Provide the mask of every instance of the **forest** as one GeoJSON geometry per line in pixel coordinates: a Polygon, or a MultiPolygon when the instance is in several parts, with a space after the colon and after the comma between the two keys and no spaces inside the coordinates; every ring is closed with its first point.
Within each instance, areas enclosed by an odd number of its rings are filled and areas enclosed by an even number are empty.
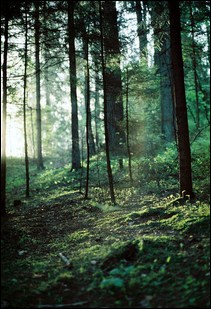
{"type": "Polygon", "coordinates": [[[1,3],[1,234],[1,308],[210,308],[210,1],[32,1],[3,1],[1,3]]]}

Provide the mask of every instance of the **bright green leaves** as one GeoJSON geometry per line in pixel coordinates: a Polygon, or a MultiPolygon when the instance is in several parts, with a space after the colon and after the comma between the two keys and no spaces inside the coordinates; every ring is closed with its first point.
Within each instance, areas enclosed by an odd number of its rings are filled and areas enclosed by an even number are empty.
{"type": "Polygon", "coordinates": [[[122,278],[116,277],[113,277],[104,279],[103,280],[100,285],[100,288],[113,288],[111,287],[123,288],[124,286],[124,282],[122,278]]]}

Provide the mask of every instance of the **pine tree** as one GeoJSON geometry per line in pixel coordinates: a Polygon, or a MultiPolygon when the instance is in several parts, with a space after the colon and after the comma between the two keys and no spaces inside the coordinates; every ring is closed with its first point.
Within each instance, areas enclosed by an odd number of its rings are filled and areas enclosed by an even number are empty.
{"type": "Polygon", "coordinates": [[[68,1],[68,31],[69,37],[68,35],[69,41],[69,61],[70,65],[69,67],[70,83],[72,114],[72,170],[75,169],[77,170],[81,167],[80,160],[79,137],[78,120],[78,111],[77,96],[77,92],[76,87],[77,87],[76,64],[75,41],[75,28],[74,17],[75,1],[68,1]]]}
{"type": "Polygon", "coordinates": [[[170,23],[171,54],[172,56],[172,65],[174,84],[174,95],[176,115],[177,131],[178,150],[179,158],[179,174],[180,194],[182,197],[182,192],[184,192],[192,198],[194,195],[192,185],[191,155],[190,148],[188,123],[186,102],[185,91],[184,76],[183,63],[181,42],[180,23],[180,16],[179,1],[169,1],[170,23]]]}
{"type": "Polygon", "coordinates": [[[23,98],[23,102],[24,128],[24,141],[25,161],[25,165],[26,185],[26,197],[29,197],[29,167],[28,148],[27,137],[26,112],[26,100],[27,80],[27,71],[28,51],[28,20],[27,16],[28,12],[27,9],[27,5],[25,2],[25,49],[24,54],[25,52],[24,63],[24,85],[23,90],[24,88],[23,98]]]}
{"type": "Polygon", "coordinates": [[[116,204],[114,189],[113,184],[113,176],[111,167],[110,156],[110,145],[109,126],[109,122],[108,124],[109,118],[109,113],[107,107],[107,91],[108,91],[106,82],[105,61],[103,41],[104,34],[103,31],[103,21],[102,10],[101,1],[99,1],[99,5],[100,23],[100,29],[101,49],[101,54],[102,68],[103,84],[104,104],[104,119],[105,139],[106,155],[107,167],[108,179],[109,183],[110,193],[111,200],[114,205],[116,204]]]}
{"type": "Polygon", "coordinates": [[[115,1],[103,1],[102,5],[103,25],[103,38],[105,57],[105,74],[104,79],[106,86],[106,97],[108,117],[108,121],[109,143],[111,152],[115,154],[119,154],[121,149],[123,149],[123,145],[125,142],[125,137],[124,126],[122,125],[124,113],[123,112],[122,87],[121,75],[120,62],[120,49],[118,33],[117,18],[117,13],[115,5],[115,1]]]}
{"type": "Polygon", "coordinates": [[[39,10],[40,10],[39,6],[39,2],[35,2],[35,26],[34,24],[35,30],[35,55],[36,75],[36,117],[37,141],[37,169],[40,170],[44,169],[42,151],[42,130],[41,111],[41,95],[40,82],[41,84],[40,77],[41,70],[40,67],[40,25],[39,14],[40,16],[39,10]]]}
{"type": "Polygon", "coordinates": [[[1,214],[4,215],[6,214],[6,162],[7,164],[6,157],[6,136],[7,106],[7,62],[8,50],[8,46],[9,16],[9,10],[8,5],[5,9],[4,20],[4,42],[3,63],[3,100],[2,121],[2,130],[1,135],[2,133],[1,144],[2,149],[1,156],[1,214]]]}

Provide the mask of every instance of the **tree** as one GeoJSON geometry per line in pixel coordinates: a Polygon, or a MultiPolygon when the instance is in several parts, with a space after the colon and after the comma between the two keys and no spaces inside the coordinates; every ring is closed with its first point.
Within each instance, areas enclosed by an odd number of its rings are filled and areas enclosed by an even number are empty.
{"type": "Polygon", "coordinates": [[[132,160],[131,155],[130,142],[130,138],[129,121],[129,78],[128,67],[126,70],[126,86],[125,84],[126,90],[125,88],[126,94],[126,136],[127,146],[128,162],[128,166],[129,172],[130,180],[131,184],[133,180],[132,175],[132,169],[131,162],[132,160]]]}
{"type": "Polygon", "coordinates": [[[192,5],[189,2],[189,6],[191,25],[191,32],[192,50],[192,64],[194,76],[195,93],[196,105],[196,128],[198,129],[200,126],[200,118],[199,99],[199,88],[198,84],[197,67],[196,49],[195,44],[195,23],[193,13],[192,5]]]}
{"type": "Polygon", "coordinates": [[[37,120],[36,118],[37,138],[37,169],[40,170],[44,169],[42,153],[42,132],[41,111],[41,99],[40,78],[40,71],[41,73],[40,66],[40,31],[39,10],[39,2],[35,1],[35,52],[35,56],[36,76],[36,114],[37,120]]]}
{"type": "Polygon", "coordinates": [[[92,138],[93,136],[91,131],[90,133],[91,125],[91,120],[90,101],[90,82],[89,63],[89,44],[88,37],[87,35],[84,39],[84,57],[86,62],[85,71],[85,86],[86,112],[86,135],[87,155],[87,165],[86,184],[85,196],[86,200],[88,198],[89,180],[89,175],[90,157],[90,144],[93,146],[92,142],[91,144],[90,134],[92,138]]]}
{"type": "Polygon", "coordinates": [[[185,77],[187,106],[190,117],[190,128],[193,128],[196,135],[205,126],[210,122],[210,77],[209,70],[210,66],[209,59],[209,38],[206,26],[210,24],[210,4],[206,1],[191,1],[181,3],[181,24],[183,31],[180,33],[182,34],[184,67],[185,77]]]}
{"type": "Polygon", "coordinates": [[[108,121],[109,115],[107,98],[108,98],[106,78],[105,63],[104,55],[103,36],[103,21],[102,10],[101,1],[99,1],[99,5],[100,23],[100,29],[101,49],[101,54],[102,68],[103,84],[104,104],[104,119],[105,139],[106,154],[107,168],[108,178],[110,191],[110,195],[112,203],[115,205],[116,203],[114,191],[113,182],[113,176],[111,167],[110,156],[110,148],[109,150],[110,144],[109,125],[108,121]]]}
{"type": "Polygon", "coordinates": [[[29,165],[28,152],[27,135],[26,116],[26,99],[27,79],[27,71],[28,51],[28,23],[27,16],[28,12],[27,11],[27,5],[25,2],[25,52],[24,62],[25,60],[24,76],[24,85],[23,90],[24,88],[23,99],[23,110],[24,130],[24,142],[25,158],[25,162],[26,180],[26,197],[29,197],[29,165]]]}
{"type": "Polygon", "coordinates": [[[70,85],[72,113],[72,170],[75,169],[77,170],[81,167],[80,160],[79,137],[78,128],[78,113],[77,96],[76,87],[77,83],[76,68],[75,42],[75,28],[74,17],[75,1],[68,1],[68,31],[69,37],[68,35],[69,41],[69,65],[70,85]]]}
{"type": "Polygon", "coordinates": [[[169,17],[166,4],[165,2],[155,2],[151,7],[151,14],[152,22],[154,33],[155,51],[154,56],[155,64],[158,68],[158,72],[160,76],[160,93],[161,115],[161,130],[163,138],[166,143],[175,141],[175,115],[173,97],[173,86],[172,88],[173,81],[171,67],[171,63],[170,38],[168,21],[169,17]]]}
{"type": "Polygon", "coordinates": [[[137,18],[137,30],[139,41],[139,47],[140,55],[140,59],[142,59],[142,57],[146,58],[147,54],[146,50],[147,48],[147,40],[146,21],[146,1],[135,1],[135,10],[137,18]]]}
{"type": "Polygon", "coordinates": [[[161,109],[161,129],[164,139],[167,143],[175,141],[175,114],[173,102],[172,79],[172,74],[170,66],[171,66],[171,55],[169,37],[168,32],[163,37],[161,49],[160,54],[159,65],[160,79],[161,109]]]}
{"type": "Polygon", "coordinates": [[[5,10],[4,23],[4,43],[3,64],[3,100],[2,121],[2,136],[1,140],[2,144],[1,163],[1,214],[4,215],[6,214],[6,126],[7,104],[7,66],[8,44],[8,36],[9,14],[9,9],[7,6],[5,10]]]}
{"type": "Polygon", "coordinates": [[[186,102],[185,91],[184,76],[183,63],[181,42],[180,23],[180,16],[179,1],[168,1],[170,17],[170,36],[171,44],[172,66],[173,75],[174,83],[174,95],[176,115],[176,121],[177,127],[176,129],[178,146],[179,164],[179,173],[180,195],[184,190],[192,199],[194,195],[192,185],[191,155],[189,137],[189,132],[188,123],[186,102]]]}
{"type": "Polygon", "coordinates": [[[47,4],[45,0],[44,5],[44,29],[44,54],[45,66],[44,71],[45,87],[46,105],[46,106],[50,106],[50,100],[49,75],[49,71],[48,62],[50,58],[50,54],[49,49],[50,47],[49,40],[51,40],[51,38],[49,35],[50,29],[48,29],[47,20],[47,18],[49,14],[47,8],[47,4]]]}
{"type": "Polygon", "coordinates": [[[102,6],[103,30],[103,38],[105,57],[105,64],[104,68],[105,72],[104,80],[106,87],[106,93],[105,93],[107,105],[108,119],[108,125],[109,143],[111,152],[118,154],[123,147],[119,145],[125,144],[125,135],[123,123],[123,112],[122,89],[121,73],[120,64],[120,48],[118,34],[117,17],[117,13],[115,5],[115,1],[103,1],[102,6]]]}
{"type": "Polygon", "coordinates": [[[94,114],[95,124],[95,139],[96,151],[98,152],[100,145],[99,129],[100,109],[100,97],[99,93],[100,87],[99,69],[98,58],[97,60],[95,56],[94,60],[95,74],[95,90],[94,94],[95,104],[95,110],[94,114]]]}
{"type": "Polygon", "coordinates": [[[84,69],[85,77],[85,83],[84,81],[85,87],[84,95],[85,99],[85,104],[87,113],[86,118],[87,116],[87,128],[88,134],[89,152],[90,156],[92,156],[96,153],[95,148],[94,136],[93,133],[92,128],[92,124],[90,104],[90,78],[89,59],[89,41],[90,41],[89,37],[89,33],[87,33],[86,26],[84,23],[83,28],[83,46],[85,65],[85,71],[84,69]]]}

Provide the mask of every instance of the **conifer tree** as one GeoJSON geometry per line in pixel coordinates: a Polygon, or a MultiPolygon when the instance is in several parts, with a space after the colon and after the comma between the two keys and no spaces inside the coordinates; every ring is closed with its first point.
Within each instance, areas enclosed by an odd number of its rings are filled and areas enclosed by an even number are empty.
{"type": "Polygon", "coordinates": [[[176,129],[178,145],[179,165],[179,179],[180,191],[181,197],[184,192],[192,198],[194,195],[192,185],[191,155],[190,148],[189,133],[186,102],[185,90],[184,75],[183,62],[181,41],[180,24],[180,14],[179,1],[169,1],[170,23],[171,54],[172,56],[172,65],[174,84],[174,95],[176,115],[176,121],[177,127],[176,129]]]}

